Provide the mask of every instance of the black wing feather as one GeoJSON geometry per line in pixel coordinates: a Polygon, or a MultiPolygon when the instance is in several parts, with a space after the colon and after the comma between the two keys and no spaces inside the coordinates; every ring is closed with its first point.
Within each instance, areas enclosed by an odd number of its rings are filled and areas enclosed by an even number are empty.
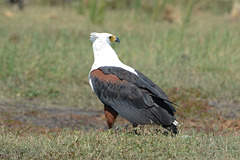
{"type": "Polygon", "coordinates": [[[149,79],[141,73],[137,71],[138,76],[124,69],[116,67],[100,67],[100,69],[105,75],[109,75],[109,74],[117,76],[121,80],[116,84],[109,82],[104,84],[99,78],[90,76],[94,90],[97,95],[102,102],[107,105],[110,106],[123,117],[132,123],[139,124],[151,124],[152,121],[160,125],[166,126],[166,127],[171,125],[175,119],[174,114],[175,110],[171,103],[165,103],[169,101],[167,95],[156,85],[149,79]]]}
{"type": "MultiPolygon", "coordinates": [[[[146,91],[150,92],[152,97],[154,97],[154,101],[158,99],[159,99],[158,102],[160,102],[164,101],[165,105],[165,108],[170,108],[167,110],[173,114],[173,112],[176,112],[175,108],[171,105],[175,103],[173,103],[170,101],[169,101],[168,97],[164,91],[150,80],[150,79],[140,72],[136,70],[135,70],[138,75],[138,76],[128,71],[118,67],[101,67],[100,69],[106,74],[113,74],[120,78],[122,80],[124,79],[132,83],[138,87],[143,89],[146,91]]],[[[162,103],[161,104],[162,106],[162,103]]]]}

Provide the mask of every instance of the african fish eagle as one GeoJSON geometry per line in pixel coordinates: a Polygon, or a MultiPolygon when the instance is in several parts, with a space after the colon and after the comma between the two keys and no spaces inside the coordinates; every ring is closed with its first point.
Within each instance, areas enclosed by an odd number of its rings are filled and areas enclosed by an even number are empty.
{"type": "Polygon", "coordinates": [[[89,82],[92,88],[92,89],[99,98],[104,105],[104,111],[108,127],[111,128],[118,114],[119,114],[135,126],[140,125],[152,124],[154,123],[162,126],[167,129],[176,134],[178,122],[174,116],[175,109],[173,106],[174,103],[170,102],[167,96],[162,89],[155,84],[148,78],[145,75],[129,66],[122,63],[119,59],[116,53],[111,46],[111,42],[120,42],[119,38],[111,34],[107,33],[97,33],[95,32],[90,34],[90,39],[93,43],[92,47],[94,54],[94,62],[92,66],[91,70],[89,74],[89,82]]]}

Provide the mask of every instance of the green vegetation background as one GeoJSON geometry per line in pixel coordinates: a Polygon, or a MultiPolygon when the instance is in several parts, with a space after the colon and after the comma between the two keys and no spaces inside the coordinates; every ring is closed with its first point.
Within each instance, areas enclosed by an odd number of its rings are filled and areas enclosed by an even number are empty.
{"type": "MultiPolygon", "coordinates": [[[[93,54],[89,34],[93,32],[108,32],[117,36],[121,39],[121,44],[113,44],[113,47],[122,61],[145,74],[170,95],[170,99],[174,101],[181,106],[187,102],[192,103],[199,100],[216,101],[239,104],[240,100],[240,23],[232,20],[230,16],[233,1],[194,1],[186,0],[169,2],[165,0],[157,1],[109,1],[73,1],[71,6],[66,5],[62,6],[58,3],[52,6],[50,1],[42,1],[28,2],[23,11],[16,10],[2,2],[0,4],[0,96],[1,100],[23,100],[29,103],[37,103],[47,107],[53,106],[64,107],[73,107],[90,110],[102,110],[102,104],[93,93],[88,83],[88,76],[93,60],[93,54]]],[[[200,159],[204,158],[227,159],[239,159],[239,134],[233,137],[208,135],[191,131],[189,140],[181,137],[189,133],[184,131],[176,138],[148,135],[148,137],[117,134],[117,138],[109,132],[96,134],[94,130],[89,133],[79,132],[80,137],[64,131],[56,135],[47,136],[43,135],[32,135],[22,138],[16,133],[0,132],[1,145],[0,157],[5,158],[32,158],[59,158],[63,157],[72,158],[80,157],[85,158],[147,158],[200,159]],[[43,151],[38,153],[38,149],[43,151]],[[142,157],[137,156],[142,153],[142,157]]]]}
{"type": "MultiPolygon", "coordinates": [[[[163,11],[154,12],[154,7],[146,9],[134,1],[126,8],[121,7],[124,3],[119,3],[120,7],[111,8],[106,6],[105,1],[86,1],[85,8],[79,15],[79,3],[74,2],[71,8],[40,6],[26,3],[24,12],[14,11],[14,17],[3,16],[7,7],[1,7],[0,26],[0,35],[1,39],[0,48],[0,90],[3,97],[21,98],[33,100],[38,100],[42,103],[48,102],[89,109],[96,109],[102,107],[90,89],[87,77],[93,61],[93,54],[89,34],[94,31],[99,32],[109,32],[121,38],[121,45],[112,44],[114,48],[123,62],[137,69],[145,74],[166,91],[176,88],[199,90],[204,98],[225,101],[239,101],[240,93],[239,50],[240,32],[238,23],[230,23],[226,17],[229,4],[220,7],[218,12],[207,8],[200,11],[202,2],[188,1],[183,5],[177,4],[173,11],[176,15],[176,22],[170,23],[163,18],[163,11]],[[101,20],[92,20],[92,13],[96,19],[99,15],[91,10],[100,10],[95,8],[103,5],[105,9],[100,14],[105,14],[101,20]]],[[[164,1],[152,1],[163,7],[169,5],[164,1]]],[[[216,8],[219,3],[214,3],[216,8]]]]}

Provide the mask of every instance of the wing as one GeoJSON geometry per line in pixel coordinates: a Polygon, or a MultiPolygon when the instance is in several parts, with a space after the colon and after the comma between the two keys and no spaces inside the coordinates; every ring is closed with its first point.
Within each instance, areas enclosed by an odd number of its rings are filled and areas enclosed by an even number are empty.
{"type": "Polygon", "coordinates": [[[153,93],[148,88],[144,80],[139,80],[141,78],[132,73],[121,68],[115,67],[102,67],[99,69],[95,70],[90,73],[90,77],[91,81],[94,91],[102,102],[107,105],[110,106],[123,117],[132,123],[141,124],[150,124],[153,122],[167,126],[171,125],[175,119],[173,115],[169,114],[167,110],[163,108],[158,106],[152,97],[153,93]]]}
{"type": "Polygon", "coordinates": [[[146,88],[148,88],[153,94],[152,96],[155,102],[159,105],[167,110],[170,114],[174,115],[173,111],[174,112],[176,112],[176,111],[172,104],[177,105],[175,106],[179,106],[170,101],[169,100],[168,96],[166,94],[160,87],[153,83],[150,79],[140,72],[138,71],[136,71],[139,76],[142,80],[146,82],[146,88]]]}
{"type": "Polygon", "coordinates": [[[119,79],[123,80],[124,79],[131,83],[136,85],[138,87],[148,91],[153,99],[155,103],[157,103],[160,107],[165,108],[171,115],[175,115],[174,114],[173,112],[177,112],[176,111],[172,104],[175,104],[170,101],[169,101],[168,97],[162,89],[155,84],[148,78],[143,74],[141,72],[134,70],[137,72],[138,76],[133,73],[132,73],[121,68],[113,67],[101,67],[100,69],[106,74],[111,74],[116,75],[119,79]]]}

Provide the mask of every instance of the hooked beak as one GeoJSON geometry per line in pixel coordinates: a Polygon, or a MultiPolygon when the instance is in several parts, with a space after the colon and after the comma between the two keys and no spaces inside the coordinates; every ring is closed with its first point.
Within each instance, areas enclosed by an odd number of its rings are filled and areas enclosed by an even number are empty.
{"type": "Polygon", "coordinates": [[[115,43],[116,42],[120,43],[120,40],[117,36],[115,39],[115,43]]]}
{"type": "Polygon", "coordinates": [[[120,43],[120,39],[116,36],[111,36],[109,37],[111,42],[116,42],[120,43]]]}

